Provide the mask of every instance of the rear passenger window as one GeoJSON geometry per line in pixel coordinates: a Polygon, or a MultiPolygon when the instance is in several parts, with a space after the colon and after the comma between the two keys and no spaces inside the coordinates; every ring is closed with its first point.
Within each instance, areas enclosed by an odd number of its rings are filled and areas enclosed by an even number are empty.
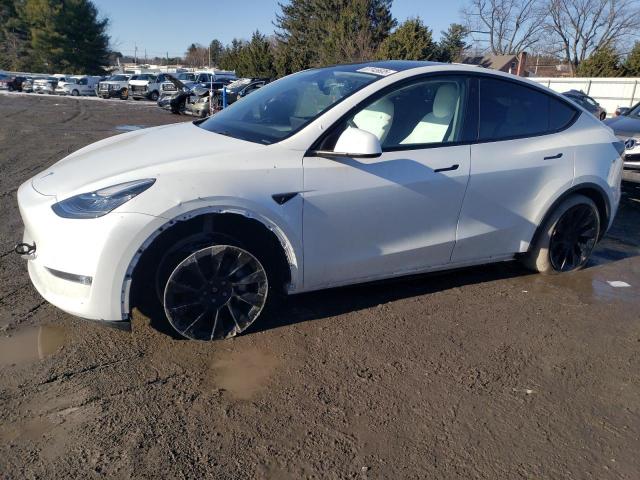
{"type": "Polygon", "coordinates": [[[539,135],[552,132],[566,126],[572,119],[575,111],[565,104],[542,92],[512,82],[482,78],[480,84],[480,123],[479,134],[480,140],[496,140],[539,135]]]}
{"type": "Polygon", "coordinates": [[[575,110],[565,103],[559,100],[549,96],[549,109],[550,119],[549,124],[550,130],[555,131],[565,128],[574,118],[577,113],[575,110]]]}

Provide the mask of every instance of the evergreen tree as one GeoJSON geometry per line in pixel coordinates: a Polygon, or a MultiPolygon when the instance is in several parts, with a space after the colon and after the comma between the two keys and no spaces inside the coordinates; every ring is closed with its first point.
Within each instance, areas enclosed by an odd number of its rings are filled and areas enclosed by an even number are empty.
{"type": "Polygon", "coordinates": [[[222,43],[217,39],[211,41],[209,48],[211,60],[212,65],[218,66],[220,62],[222,55],[224,51],[224,47],[222,43]]]}
{"type": "Polygon", "coordinates": [[[597,50],[588,58],[579,64],[576,72],[578,76],[587,77],[616,77],[620,76],[624,73],[620,61],[620,55],[613,47],[607,46],[597,50]]]}
{"type": "Polygon", "coordinates": [[[275,76],[274,57],[271,45],[266,36],[257,31],[252,34],[251,41],[242,46],[239,52],[239,64],[237,70],[238,75],[249,77],[265,77],[272,78],[275,76]]]}
{"type": "Polygon", "coordinates": [[[396,23],[391,14],[392,0],[291,0],[290,4],[279,4],[282,12],[276,16],[277,40],[278,41],[276,62],[278,73],[282,75],[310,67],[333,63],[341,63],[370,58],[383,40],[387,37],[396,23]]]}
{"type": "Polygon", "coordinates": [[[108,19],[98,19],[97,9],[90,0],[67,0],[63,2],[52,0],[26,0],[18,6],[19,14],[27,28],[30,41],[29,62],[31,69],[55,72],[99,74],[104,72],[103,67],[109,64],[108,51],[109,37],[106,32],[108,19]]]}
{"type": "Polygon", "coordinates": [[[462,57],[462,53],[470,47],[465,41],[469,33],[466,27],[460,24],[452,23],[446,31],[441,32],[442,36],[439,43],[439,60],[443,62],[456,62],[460,61],[462,57]]]}
{"type": "Polygon", "coordinates": [[[0,0],[0,69],[11,70],[20,70],[24,69],[28,48],[28,34],[26,26],[18,14],[14,0],[0,0]]]}
{"type": "Polygon", "coordinates": [[[438,49],[432,38],[432,33],[430,29],[426,27],[420,18],[417,17],[412,19],[408,19],[402,24],[389,36],[382,43],[378,51],[378,58],[383,59],[426,60],[435,60],[438,56],[438,49]]]}
{"type": "Polygon", "coordinates": [[[627,58],[624,64],[625,75],[630,76],[636,77],[640,77],[640,42],[635,42],[634,46],[627,58]]]}
{"type": "Polygon", "coordinates": [[[220,68],[227,70],[235,70],[236,72],[241,69],[241,52],[246,42],[242,40],[234,38],[230,45],[226,46],[220,58],[220,68]]]}

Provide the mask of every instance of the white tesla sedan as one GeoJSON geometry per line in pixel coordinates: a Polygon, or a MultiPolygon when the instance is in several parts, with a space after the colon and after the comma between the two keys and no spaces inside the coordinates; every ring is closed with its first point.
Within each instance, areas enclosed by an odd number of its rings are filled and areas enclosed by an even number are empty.
{"type": "Polygon", "coordinates": [[[132,307],[152,302],[178,333],[188,338],[208,340],[236,336],[259,318],[279,292],[291,294],[404,275],[521,258],[528,267],[544,273],[570,272],[585,266],[594,247],[611,223],[619,203],[623,146],[608,128],[584,110],[540,85],[502,73],[465,66],[403,61],[390,61],[311,69],[277,80],[207,120],[152,128],[111,137],[78,150],[22,185],[17,196],[26,231],[16,251],[27,258],[31,281],[44,298],[69,313],[94,320],[127,321],[132,307]]]}

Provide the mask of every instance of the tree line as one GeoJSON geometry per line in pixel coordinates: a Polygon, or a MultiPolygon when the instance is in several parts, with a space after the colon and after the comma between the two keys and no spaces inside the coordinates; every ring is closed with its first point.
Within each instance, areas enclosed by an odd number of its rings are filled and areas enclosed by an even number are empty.
{"type": "MultiPolygon", "coordinates": [[[[268,36],[256,30],[249,39],[234,39],[228,46],[215,39],[208,45],[191,44],[182,58],[166,59],[171,63],[184,63],[195,67],[209,65],[237,71],[238,75],[256,77],[278,77],[307,68],[331,64],[382,59],[430,60],[448,62],[457,62],[472,45],[477,53],[516,54],[525,51],[564,61],[574,74],[593,76],[640,75],[640,44],[631,45],[640,30],[640,2],[636,0],[468,0],[460,23],[453,23],[441,34],[439,42],[434,40],[433,32],[420,17],[411,18],[399,24],[391,12],[392,0],[289,0],[279,4],[274,20],[275,34],[268,36]]],[[[0,0],[0,69],[79,73],[101,73],[104,67],[126,57],[109,50],[108,19],[100,18],[91,0],[0,0]]],[[[154,59],[163,64],[165,59],[154,59]]]]}
{"type": "Polygon", "coordinates": [[[433,31],[419,18],[411,18],[399,25],[391,13],[392,0],[294,0],[286,4],[279,4],[281,11],[275,18],[276,33],[269,37],[258,31],[254,32],[250,40],[235,39],[226,46],[216,39],[207,47],[193,43],[186,52],[185,59],[187,64],[202,65],[202,58],[221,68],[235,70],[239,75],[258,77],[277,77],[308,68],[324,65],[382,59],[428,60],[449,62],[460,60],[462,54],[469,46],[466,42],[468,33],[464,25],[453,23],[442,33],[440,41],[433,40],[433,31]]]}

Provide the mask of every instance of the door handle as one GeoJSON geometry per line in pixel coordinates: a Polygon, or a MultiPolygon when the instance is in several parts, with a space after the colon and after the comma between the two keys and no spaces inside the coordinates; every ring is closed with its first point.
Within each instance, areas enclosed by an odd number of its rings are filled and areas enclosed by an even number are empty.
{"type": "Polygon", "coordinates": [[[457,164],[452,165],[452,166],[444,168],[434,169],[434,173],[444,172],[448,171],[452,171],[457,170],[459,166],[458,164],[457,164]]]}
{"type": "Polygon", "coordinates": [[[548,156],[544,157],[544,160],[549,160],[558,159],[562,157],[563,155],[563,153],[559,153],[557,154],[552,156],[548,156]]]}

